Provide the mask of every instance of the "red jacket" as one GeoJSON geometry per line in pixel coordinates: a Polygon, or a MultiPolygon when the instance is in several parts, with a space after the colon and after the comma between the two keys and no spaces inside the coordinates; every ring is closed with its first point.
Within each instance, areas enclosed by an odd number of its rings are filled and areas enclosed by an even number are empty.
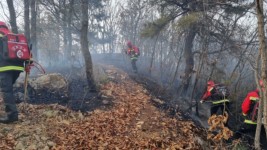
{"type": "Polygon", "coordinates": [[[207,100],[212,94],[211,92],[214,88],[214,84],[213,86],[208,86],[206,91],[202,97],[201,99],[203,100],[207,100]]]}
{"type": "Polygon", "coordinates": [[[242,104],[242,110],[243,114],[247,114],[251,112],[249,112],[250,110],[250,108],[253,100],[258,100],[259,98],[259,90],[257,89],[253,91],[248,93],[242,104]]]}

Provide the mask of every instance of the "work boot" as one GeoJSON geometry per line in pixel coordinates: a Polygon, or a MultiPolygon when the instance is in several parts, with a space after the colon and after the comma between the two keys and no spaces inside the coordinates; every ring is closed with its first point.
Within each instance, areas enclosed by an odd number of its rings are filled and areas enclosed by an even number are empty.
{"type": "Polygon", "coordinates": [[[5,108],[6,112],[6,115],[1,117],[0,118],[0,123],[9,123],[13,122],[18,121],[18,113],[17,108],[15,104],[14,105],[10,104],[9,104],[7,105],[6,106],[6,110],[5,108]]]}

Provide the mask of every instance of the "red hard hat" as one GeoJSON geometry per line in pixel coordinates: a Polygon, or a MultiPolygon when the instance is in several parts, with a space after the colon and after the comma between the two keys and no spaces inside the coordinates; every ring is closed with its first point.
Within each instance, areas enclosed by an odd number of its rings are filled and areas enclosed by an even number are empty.
{"type": "Polygon", "coordinates": [[[213,86],[215,85],[214,81],[210,80],[206,83],[208,84],[206,85],[213,86]]]}
{"type": "Polygon", "coordinates": [[[0,21],[0,26],[5,26],[7,29],[7,26],[5,22],[0,21]]]}
{"type": "Polygon", "coordinates": [[[10,33],[10,32],[5,22],[0,21],[0,31],[5,34],[10,33]]]}
{"type": "Polygon", "coordinates": [[[128,41],[127,44],[127,46],[132,46],[132,45],[131,41],[128,41]]]}

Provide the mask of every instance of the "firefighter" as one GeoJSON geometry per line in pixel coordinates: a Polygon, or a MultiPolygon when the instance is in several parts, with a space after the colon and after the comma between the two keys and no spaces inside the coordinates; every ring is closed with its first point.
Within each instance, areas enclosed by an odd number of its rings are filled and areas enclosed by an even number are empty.
{"type": "Polygon", "coordinates": [[[222,114],[225,110],[227,112],[229,109],[229,99],[228,101],[229,92],[226,86],[225,86],[221,84],[215,84],[214,81],[210,80],[207,83],[207,87],[206,91],[202,97],[200,103],[206,102],[210,102],[211,104],[210,111],[210,115],[217,114],[220,108],[221,110],[222,114]]]}
{"type": "Polygon", "coordinates": [[[140,56],[139,48],[135,46],[130,42],[132,41],[128,41],[127,44],[128,50],[127,48],[126,54],[130,56],[132,67],[133,71],[136,73],[137,73],[137,69],[136,62],[138,59],[139,54],[140,56]]]}
{"type": "MultiPolygon", "coordinates": [[[[258,109],[260,96],[259,95],[259,89],[256,89],[256,90],[249,92],[245,98],[243,102],[241,107],[242,111],[242,123],[239,128],[236,132],[234,136],[234,138],[239,138],[243,135],[246,134],[245,138],[247,139],[250,144],[253,144],[254,138],[255,133],[257,124],[257,111],[258,109]]],[[[264,129],[262,127],[261,134],[261,143],[265,145],[263,146],[266,146],[266,141],[264,141],[265,135],[264,129]],[[265,142],[262,142],[263,141],[265,142]]],[[[259,82],[261,88],[263,88],[263,81],[261,80],[259,82]]]]}
{"type": "Polygon", "coordinates": [[[0,123],[10,123],[16,121],[18,121],[18,111],[16,106],[15,99],[13,93],[13,85],[17,79],[19,77],[20,73],[24,71],[23,62],[10,62],[3,59],[3,43],[2,39],[4,35],[10,33],[10,32],[7,26],[4,22],[0,21],[0,98],[3,99],[5,107],[5,112],[6,112],[5,116],[0,116],[0,123]]]}

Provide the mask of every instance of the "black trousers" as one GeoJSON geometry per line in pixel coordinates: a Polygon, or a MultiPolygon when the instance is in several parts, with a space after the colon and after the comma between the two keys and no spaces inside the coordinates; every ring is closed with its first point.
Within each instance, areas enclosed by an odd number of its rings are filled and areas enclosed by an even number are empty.
{"type": "Polygon", "coordinates": [[[137,59],[131,59],[131,61],[132,67],[135,72],[137,72],[137,68],[136,63],[137,59]]]}
{"type": "MultiPolygon", "coordinates": [[[[239,128],[235,133],[234,135],[234,139],[237,139],[242,137],[242,139],[243,139],[249,143],[250,145],[254,145],[254,140],[256,131],[256,127],[257,125],[252,124],[248,124],[243,122],[242,123],[239,128]]],[[[260,136],[260,140],[261,146],[263,149],[267,149],[266,135],[264,127],[262,125],[260,136]]]]}
{"type": "Polygon", "coordinates": [[[19,76],[20,72],[16,71],[9,71],[5,72],[0,72],[0,97],[3,98],[5,105],[9,107],[6,107],[6,111],[14,111],[8,109],[11,108],[17,109],[15,108],[14,108],[15,102],[15,98],[13,94],[13,85],[19,76]]]}
{"type": "Polygon", "coordinates": [[[219,115],[223,115],[222,114],[224,110],[229,114],[228,111],[229,113],[229,106],[230,106],[229,102],[226,102],[224,106],[224,103],[220,104],[212,104],[210,110],[211,117],[213,114],[218,114],[219,113],[219,115]],[[220,113],[218,112],[220,111],[220,113]]]}

